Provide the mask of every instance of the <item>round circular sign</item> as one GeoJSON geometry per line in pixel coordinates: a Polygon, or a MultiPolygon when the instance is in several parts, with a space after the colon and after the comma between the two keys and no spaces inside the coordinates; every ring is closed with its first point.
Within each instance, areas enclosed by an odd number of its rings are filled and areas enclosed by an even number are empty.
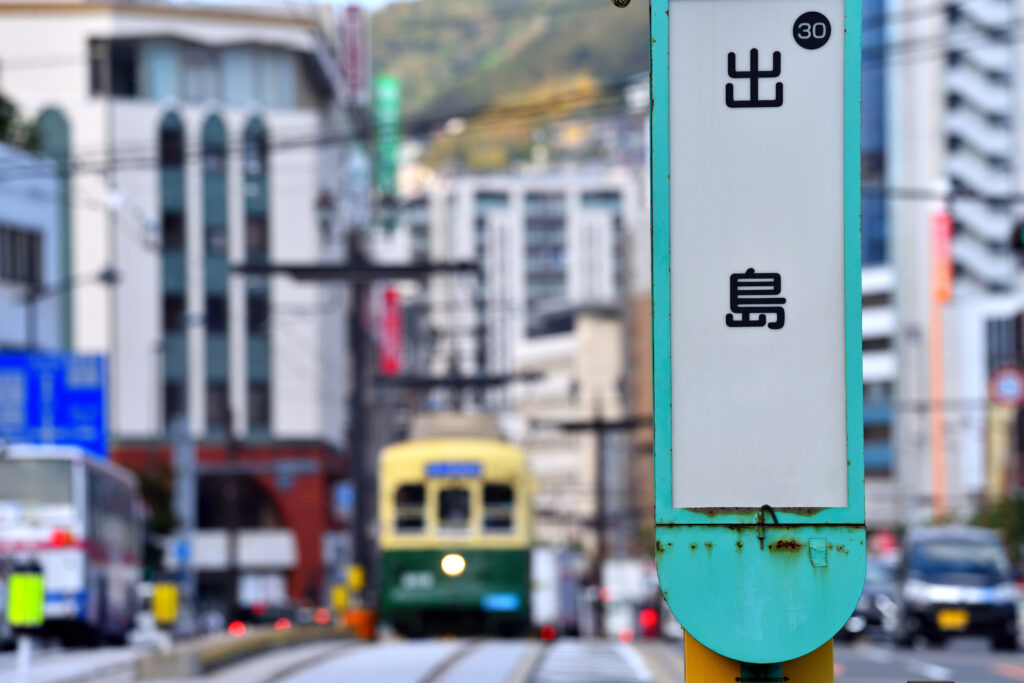
{"type": "Polygon", "coordinates": [[[1001,405],[1012,406],[1021,406],[1024,402],[1024,370],[1015,366],[1005,366],[995,370],[990,377],[989,386],[990,400],[1001,405]]]}
{"type": "Polygon", "coordinates": [[[801,47],[811,50],[818,49],[827,43],[831,35],[831,25],[827,18],[819,12],[809,11],[799,16],[793,26],[793,35],[795,40],[801,47]]]}

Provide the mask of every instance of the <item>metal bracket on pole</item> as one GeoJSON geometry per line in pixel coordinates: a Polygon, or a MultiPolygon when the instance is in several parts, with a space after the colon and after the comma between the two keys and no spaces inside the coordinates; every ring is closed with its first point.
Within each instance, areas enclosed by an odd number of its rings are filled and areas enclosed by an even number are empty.
{"type": "Polygon", "coordinates": [[[770,664],[757,664],[741,663],[740,670],[740,676],[735,680],[741,683],[783,683],[791,680],[787,677],[782,675],[782,663],[770,664]]]}

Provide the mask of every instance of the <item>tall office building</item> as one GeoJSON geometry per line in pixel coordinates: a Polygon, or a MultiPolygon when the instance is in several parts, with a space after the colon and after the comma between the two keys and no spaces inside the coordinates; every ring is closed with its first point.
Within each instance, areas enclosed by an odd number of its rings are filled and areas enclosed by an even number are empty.
{"type": "MultiPolygon", "coordinates": [[[[259,587],[295,598],[317,593],[323,584],[325,537],[331,533],[330,484],[342,471],[345,374],[341,294],[334,288],[280,278],[260,279],[231,273],[240,262],[312,262],[342,256],[341,217],[346,215],[346,146],[320,144],[321,137],[351,133],[332,25],[312,10],[153,2],[97,3],[0,3],[0,88],[28,117],[39,118],[42,149],[65,164],[58,191],[68,198],[59,228],[71,239],[62,275],[81,275],[112,267],[120,274],[117,287],[76,287],[65,315],[72,350],[109,356],[109,419],[113,457],[142,471],[168,461],[169,426],[184,415],[202,463],[224,458],[231,415],[240,458],[252,462],[240,485],[246,501],[240,554],[245,591],[259,587]],[[324,197],[336,197],[334,217],[323,215],[324,197]]],[[[191,555],[201,567],[200,599],[223,600],[227,514],[220,492],[224,480],[213,474],[199,478],[199,534],[191,555]]]]}

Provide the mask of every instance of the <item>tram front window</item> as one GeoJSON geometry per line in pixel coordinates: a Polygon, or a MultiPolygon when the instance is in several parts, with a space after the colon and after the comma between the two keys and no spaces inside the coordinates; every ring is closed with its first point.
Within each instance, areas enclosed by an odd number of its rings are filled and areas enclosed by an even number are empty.
{"type": "Polygon", "coordinates": [[[423,514],[424,490],[422,485],[407,485],[399,488],[396,494],[396,527],[399,532],[411,532],[423,530],[423,514]]]}
{"type": "Polygon", "coordinates": [[[469,495],[466,489],[459,488],[455,489],[447,489],[440,492],[439,508],[440,520],[440,527],[441,531],[458,532],[467,530],[469,519],[469,495]]]}
{"type": "Polygon", "coordinates": [[[493,532],[507,532],[512,530],[513,510],[514,499],[512,487],[507,485],[489,484],[484,487],[484,526],[486,531],[493,532]]]}

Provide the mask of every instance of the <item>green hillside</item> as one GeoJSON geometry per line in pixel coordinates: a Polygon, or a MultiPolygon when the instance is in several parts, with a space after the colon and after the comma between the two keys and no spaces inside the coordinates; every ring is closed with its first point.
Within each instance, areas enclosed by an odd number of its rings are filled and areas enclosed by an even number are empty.
{"type": "Polygon", "coordinates": [[[517,95],[536,91],[538,86],[571,81],[583,77],[601,84],[621,83],[625,78],[648,69],[648,0],[634,0],[626,9],[618,9],[608,0],[419,0],[390,4],[373,15],[373,58],[376,71],[394,73],[403,78],[404,110],[406,118],[440,118],[485,109],[499,103],[515,101],[517,95]]]}

